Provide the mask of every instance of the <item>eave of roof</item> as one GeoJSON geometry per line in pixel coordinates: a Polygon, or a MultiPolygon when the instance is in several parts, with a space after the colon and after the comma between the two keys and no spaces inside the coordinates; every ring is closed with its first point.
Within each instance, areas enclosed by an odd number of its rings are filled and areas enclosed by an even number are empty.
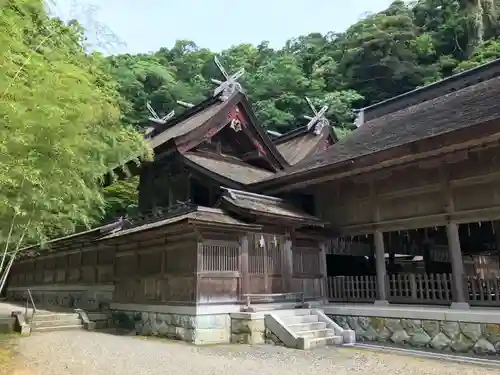
{"type": "Polygon", "coordinates": [[[173,224],[179,224],[183,222],[195,224],[201,224],[215,226],[234,227],[235,229],[242,228],[250,230],[257,230],[262,227],[258,225],[245,223],[230,216],[220,209],[204,207],[198,206],[195,211],[153,222],[148,223],[124,230],[99,238],[99,241],[106,241],[111,239],[118,238],[161,228],[173,224]]]}
{"type": "Polygon", "coordinates": [[[413,90],[390,98],[360,109],[358,110],[364,112],[365,119],[370,120],[377,117],[383,116],[391,112],[397,111],[447,94],[490,79],[500,75],[500,58],[486,63],[424,86],[413,90]],[[370,116],[370,112],[377,112],[376,116],[370,116]],[[382,109],[387,106],[388,112],[382,109]],[[398,101],[402,102],[398,107],[397,103],[398,101]],[[408,102],[403,103],[404,99],[408,102]]]}
{"type": "Polygon", "coordinates": [[[341,166],[349,162],[401,146],[408,145],[469,128],[489,123],[500,119],[500,103],[497,99],[500,95],[500,76],[434,99],[369,121],[352,133],[335,144],[326,151],[302,162],[291,168],[284,173],[279,173],[275,177],[264,180],[254,185],[251,189],[256,189],[273,185],[283,184],[293,178],[309,179],[306,177],[318,173],[328,167],[331,174],[335,165],[341,166]]]}
{"type": "Polygon", "coordinates": [[[234,157],[227,157],[220,155],[214,155],[207,152],[193,152],[191,153],[184,153],[183,156],[186,164],[191,167],[220,181],[225,185],[235,187],[239,187],[258,182],[274,175],[274,173],[269,171],[252,166],[234,157]]]}
{"type": "Polygon", "coordinates": [[[246,192],[245,191],[223,188],[224,193],[217,205],[225,210],[242,214],[247,216],[256,218],[257,222],[262,221],[266,218],[274,220],[275,219],[297,224],[323,227],[326,223],[318,218],[304,212],[283,199],[264,195],[246,192]]]}
{"type": "MultiPolygon", "coordinates": [[[[72,241],[82,239],[92,241],[108,233],[119,230],[122,228],[125,223],[124,219],[119,219],[111,223],[97,227],[84,231],[74,233],[66,236],[55,238],[45,242],[43,245],[57,246],[66,242],[67,241],[72,241]]],[[[28,251],[32,250],[41,249],[41,244],[37,244],[21,249],[20,252],[21,254],[28,251]]]]}

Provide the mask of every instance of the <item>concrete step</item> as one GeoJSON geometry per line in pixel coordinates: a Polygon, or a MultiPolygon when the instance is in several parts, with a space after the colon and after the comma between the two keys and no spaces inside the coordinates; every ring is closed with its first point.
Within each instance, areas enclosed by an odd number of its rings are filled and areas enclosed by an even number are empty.
{"type": "Polygon", "coordinates": [[[287,325],[290,330],[298,334],[301,332],[308,331],[312,331],[317,330],[326,329],[326,323],[316,321],[318,322],[305,323],[291,324],[287,325]]]}
{"type": "MultiPolygon", "coordinates": [[[[65,320],[73,318],[79,319],[79,314],[75,313],[35,313],[34,318],[35,316],[35,321],[38,320],[43,320],[41,321],[50,320],[65,320]]],[[[31,315],[29,315],[29,316],[31,320],[31,315]]]]}
{"type": "Polygon", "coordinates": [[[65,325],[53,326],[35,327],[34,332],[51,332],[55,331],[72,330],[77,330],[84,329],[82,324],[78,325],[65,325]]]}
{"type": "Polygon", "coordinates": [[[82,323],[80,319],[75,319],[73,318],[61,320],[39,320],[35,318],[35,319],[33,323],[33,327],[39,328],[44,327],[55,327],[62,326],[77,325],[81,325],[82,323]]]}
{"type": "Polygon", "coordinates": [[[88,312],[87,315],[90,321],[108,320],[109,318],[109,314],[100,312],[88,312]]]}
{"type": "Polygon", "coordinates": [[[327,336],[329,337],[311,338],[306,338],[304,341],[304,348],[300,348],[303,349],[310,349],[327,346],[330,345],[341,345],[344,339],[340,336],[327,336]]]}
{"type": "Polygon", "coordinates": [[[283,323],[287,325],[291,325],[303,323],[311,323],[318,322],[319,320],[317,315],[300,315],[298,316],[288,316],[281,318],[280,318],[283,322],[283,323]]]}
{"type": "Polygon", "coordinates": [[[281,318],[284,318],[298,316],[302,316],[311,315],[311,310],[307,309],[291,309],[289,310],[282,310],[272,311],[274,312],[272,313],[281,318]]]}
{"type": "Polygon", "coordinates": [[[298,334],[299,337],[310,338],[320,338],[331,337],[335,336],[335,331],[332,329],[318,329],[320,330],[302,331],[298,334]]]}

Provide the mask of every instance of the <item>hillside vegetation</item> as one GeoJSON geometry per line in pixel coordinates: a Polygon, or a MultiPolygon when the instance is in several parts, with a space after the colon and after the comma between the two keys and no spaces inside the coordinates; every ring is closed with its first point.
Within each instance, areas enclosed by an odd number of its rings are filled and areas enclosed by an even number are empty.
{"type": "MultiPolygon", "coordinates": [[[[384,11],[367,16],[341,33],[301,35],[291,39],[281,49],[273,49],[264,41],[258,45],[240,44],[224,51],[212,51],[191,41],[182,40],[149,54],[104,56],[88,51],[82,27],[75,20],[67,24],[48,16],[42,0],[4,0],[0,8],[0,191],[0,243],[5,245],[3,254],[12,254],[25,244],[75,230],[75,225],[91,225],[134,205],[136,200],[136,180],[116,184],[103,191],[100,187],[100,176],[132,155],[143,153],[147,158],[150,153],[139,132],[149,116],[145,105],[148,100],[160,115],[175,109],[178,114],[185,109],[176,104],[176,100],[197,103],[212,93],[211,78],[222,78],[213,61],[215,52],[230,73],[244,67],[247,72],[242,83],[263,126],[271,130],[285,132],[303,124],[302,116],[311,113],[303,97],[308,96],[318,105],[328,104],[331,124],[342,130],[353,122],[354,109],[386,99],[496,58],[500,51],[499,0],[421,0],[411,3],[396,1],[384,11]]],[[[0,256],[0,273],[8,267],[9,256],[0,256]]]]}

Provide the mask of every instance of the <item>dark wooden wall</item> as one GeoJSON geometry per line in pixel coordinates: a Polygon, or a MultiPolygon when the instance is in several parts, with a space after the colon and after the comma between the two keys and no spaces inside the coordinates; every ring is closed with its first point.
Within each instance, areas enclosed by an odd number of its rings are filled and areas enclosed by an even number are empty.
{"type": "Polygon", "coordinates": [[[150,239],[145,238],[139,241],[125,244],[119,244],[116,249],[115,272],[115,286],[114,301],[122,303],[145,303],[150,304],[170,302],[168,303],[176,303],[195,302],[197,253],[197,235],[192,231],[187,231],[175,234],[163,234],[150,239]]]}
{"type": "Polygon", "coordinates": [[[387,169],[372,173],[324,183],[315,188],[316,213],[340,229],[342,234],[353,235],[372,233],[374,222],[384,232],[444,225],[448,215],[454,222],[463,223],[484,220],[495,220],[500,218],[500,160],[497,156],[500,151],[500,146],[483,149],[457,153],[427,161],[395,169],[387,169]]]}
{"type": "Polygon", "coordinates": [[[113,301],[119,303],[148,304],[232,303],[244,300],[242,294],[305,292],[307,297],[320,297],[322,292],[322,281],[326,271],[322,271],[320,242],[316,239],[295,237],[291,246],[290,283],[286,281],[287,272],[285,268],[286,236],[282,233],[264,233],[265,247],[258,244],[262,234],[215,228],[199,230],[190,225],[168,226],[168,233],[162,229],[142,232],[97,243],[86,243],[75,249],[69,248],[42,256],[17,262],[13,266],[10,286],[69,285],[92,285],[115,284],[113,301]],[[248,237],[248,290],[243,290],[242,240],[248,237]]]}
{"type": "Polygon", "coordinates": [[[101,285],[113,283],[114,249],[106,247],[101,244],[89,242],[81,244],[75,244],[74,249],[62,249],[48,254],[48,255],[16,261],[12,266],[9,286],[14,287],[18,286],[49,285],[55,284],[59,285],[70,284],[101,285]]]}

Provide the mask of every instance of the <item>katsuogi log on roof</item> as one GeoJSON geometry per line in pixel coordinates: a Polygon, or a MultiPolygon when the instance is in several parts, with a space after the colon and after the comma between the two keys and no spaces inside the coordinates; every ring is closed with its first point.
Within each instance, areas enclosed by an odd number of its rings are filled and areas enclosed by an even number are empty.
{"type": "Polygon", "coordinates": [[[325,150],[338,140],[332,135],[331,128],[326,127],[322,129],[320,134],[313,133],[304,126],[285,134],[274,140],[274,142],[278,150],[285,159],[290,165],[294,165],[305,159],[325,150]]]}

